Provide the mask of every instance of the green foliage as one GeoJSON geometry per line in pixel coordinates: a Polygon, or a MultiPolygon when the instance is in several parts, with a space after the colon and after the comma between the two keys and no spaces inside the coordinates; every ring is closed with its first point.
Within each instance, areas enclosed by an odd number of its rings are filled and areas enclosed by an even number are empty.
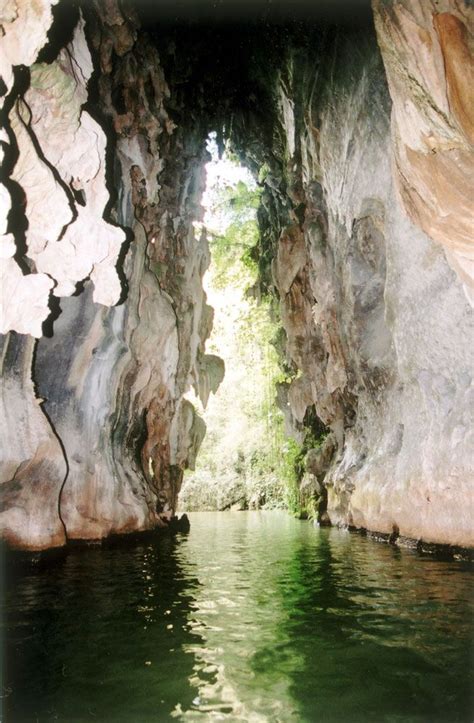
{"type": "Polygon", "coordinates": [[[258,179],[259,183],[262,184],[264,183],[270,172],[270,168],[269,166],[265,161],[261,167],[259,172],[258,179]]]}
{"type": "Polygon", "coordinates": [[[305,417],[305,436],[301,445],[293,440],[287,440],[283,448],[284,470],[283,474],[286,481],[287,497],[287,505],[289,510],[298,517],[304,519],[317,519],[317,503],[313,496],[307,497],[303,499],[300,493],[300,485],[305,473],[305,459],[309,449],[320,449],[329,431],[319,420],[313,407],[309,409],[305,417]]]}
{"type": "Polygon", "coordinates": [[[282,455],[281,474],[285,484],[286,495],[285,496],[287,508],[294,514],[299,514],[299,483],[301,478],[300,473],[300,467],[302,459],[302,448],[294,439],[287,439],[282,447],[282,455]]]}
{"type": "Polygon", "coordinates": [[[226,366],[226,376],[216,396],[211,398],[204,414],[208,431],[197,460],[196,473],[187,476],[180,501],[190,509],[213,509],[231,506],[233,496],[241,497],[244,489],[246,504],[257,507],[281,507],[285,505],[281,469],[281,449],[284,442],[283,416],[275,403],[275,384],[282,378],[277,351],[271,342],[278,332],[277,317],[271,311],[269,300],[259,303],[247,292],[257,280],[258,266],[252,258],[252,250],[258,240],[256,213],[261,194],[255,184],[240,181],[232,185],[220,183],[210,192],[212,229],[208,229],[212,262],[206,280],[209,302],[216,309],[213,332],[205,350],[223,356],[226,366]]]}
{"type": "Polygon", "coordinates": [[[330,430],[322,422],[317,415],[314,406],[308,409],[304,418],[305,436],[303,446],[305,455],[309,449],[317,449],[321,447],[330,430]]]}
{"type": "Polygon", "coordinates": [[[300,501],[297,512],[295,513],[298,518],[302,519],[317,520],[318,518],[318,511],[319,503],[313,495],[304,501],[300,501]]]}
{"type": "Polygon", "coordinates": [[[208,234],[213,263],[212,274],[212,282],[215,287],[222,289],[230,285],[237,285],[241,281],[248,286],[252,274],[256,272],[256,263],[251,261],[251,253],[258,240],[258,225],[256,219],[256,213],[260,200],[260,191],[255,187],[251,187],[240,180],[235,186],[227,186],[216,189],[211,211],[225,226],[225,231],[220,234],[210,228],[208,234]]]}
{"type": "MultiPolygon", "coordinates": [[[[286,507],[299,516],[303,514],[299,485],[304,474],[304,461],[307,450],[321,443],[323,430],[316,416],[304,420],[308,430],[302,446],[285,436],[283,415],[276,405],[276,384],[292,382],[296,372],[285,360],[286,335],[280,324],[278,303],[270,295],[257,302],[249,291],[258,281],[261,260],[255,250],[260,237],[256,214],[262,195],[255,183],[239,181],[232,184],[220,181],[209,192],[212,228],[207,230],[210,243],[212,261],[207,280],[209,301],[216,310],[213,332],[206,349],[223,357],[226,365],[226,376],[216,396],[211,398],[204,414],[208,430],[198,458],[196,471],[187,477],[180,501],[188,509],[227,509],[233,505],[261,507],[286,507]]],[[[264,168],[261,175],[269,172],[264,168]]]]}

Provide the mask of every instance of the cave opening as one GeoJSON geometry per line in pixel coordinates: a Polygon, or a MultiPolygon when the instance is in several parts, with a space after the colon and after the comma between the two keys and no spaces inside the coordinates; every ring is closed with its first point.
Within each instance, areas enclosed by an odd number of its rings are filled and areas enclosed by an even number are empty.
{"type": "Polygon", "coordinates": [[[185,476],[178,507],[183,510],[271,509],[287,507],[282,456],[285,446],[283,413],[276,405],[276,385],[283,380],[284,374],[276,347],[281,325],[275,300],[261,297],[258,286],[258,268],[255,257],[258,246],[259,230],[256,218],[263,186],[227,147],[219,149],[216,132],[211,132],[206,145],[211,157],[206,166],[206,185],[202,201],[205,212],[202,223],[195,223],[195,233],[206,235],[210,250],[210,266],[203,279],[203,285],[213,312],[213,327],[206,345],[206,353],[217,355],[224,363],[225,373],[215,393],[202,401],[194,394],[189,397],[206,423],[206,435],[196,460],[195,470],[185,476]]]}
{"type": "MultiPolygon", "coordinates": [[[[280,293],[273,269],[279,237],[288,230],[290,247],[307,221],[307,204],[303,197],[300,181],[291,176],[302,161],[296,117],[302,94],[318,84],[317,74],[304,77],[301,87],[293,88],[294,77],[305,64],[307,53],[314,53],[325,74],[324,56],[330,53],[341,27],[356,39],[373,32],[366,13],[336,12],[338,26],[328,7],[280,8],[258,3],[247,12],[180,16],[172,13],[149,30],[167,80],[174,89],[169,104],[180,147],[190,146],[190,163],[204,162],[197,149],[211,128],[216,128],[215,141],[218,153],[229,152],[249,170],[259,185],[258,199],[247,199],[257,213],[258,232],[246,252],[245,266],[254,268],[256,276],[249,290],[260,305],[260,323],[267,350],[258,361],[264,377],[256,385],[259,374],[249,375],[247,381],[260,388],[247,403],[252,408],[262,394],[265,399],[259,404],[267,423],[259,435],[261,441],[258,449],[248,440],[244,445],[242,429],[250,439],[251,423],[240,414],[240,433],[230,432],[227,445],[219,443],[224,428],[222,423],[217,437],[208,430],[198,457],[192,452],[188,466],[192,470],[181,496],[181,508],[203,505],[208,508],[284,506],[303,517],[311,517],[325,522],[327,492],[312,473],[309,487],[302,497],[298,488],[306,472],[305,458],[310,450],[317,459],[321,448],[323,460],[315,466],[321,481],[335,453],[335,442],[328,423],[319,418],[313,399],[308,401],[297,417],[291,412],[288,394],[292,382],[302,383],[303,377],[280,320],[280,293]],[[276,106],[284,115],[283,124],[274,112],[276,106]],[[204,502],[199,502],[198,488],[203,488],[204,502]],[[177,48],[186,48],[180,58],[177,48]],[[182,111],[192,108],[191,114],[182,111]]],[[[159,179],[165,188],[177,181],[168,182],[166,165],[159,179]]],[[[217,237],[211,239],[211,259],[219,252],[217,237]]],[[[220,354],[210,343],[202,353],[220,354]]],[[[323,200],[315,186],[316,206],[323,200]]],[[[210,368],[206,385],[216,370],[210,368]]],[[[341,421],[335,423],[338,438],[341,421]]],[[[357,52],[364,56],[363,42],[357,52]]],[[[173,155],[167,165],[173,167],[173,155]]],[[[217,395],[222,401],[223,389],[217,395]]]]}

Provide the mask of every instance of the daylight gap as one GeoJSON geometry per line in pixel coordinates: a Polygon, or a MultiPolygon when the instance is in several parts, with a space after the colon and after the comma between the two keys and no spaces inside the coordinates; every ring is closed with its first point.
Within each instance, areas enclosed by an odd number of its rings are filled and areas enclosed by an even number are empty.
{"type": "Polygon", "coordinates": [[[211,133],[206,144],[212,158],[206,166],[207,182],[202,202],[205,212],[202,224],[196,224],[196,234],[205,229],[211,253],[211,265],[203,280],[209,303],[214,308],[214,326],[206,347],[206,353],[216,354],[224,360],[226,371],[224,379],[215,395],[211,395],[205,410],[194,394],[191,399],[206,423],[207,433],[198,456],[195,470],[186,474],[180,497],[180,508],[184,510],[249,509],[287,507],[282,454],[285,447],[284,416],[276,404],[276,385],[283,377],[274,343],[279,329],[278,320],[273,320],[269,301],[257,297],[257,265],[251,256],[258,239],[257,209],[260,197],[259,185],[248,169],[242,166],[234,154],[227,148],[220,157],[215,133],[211,133]]]}

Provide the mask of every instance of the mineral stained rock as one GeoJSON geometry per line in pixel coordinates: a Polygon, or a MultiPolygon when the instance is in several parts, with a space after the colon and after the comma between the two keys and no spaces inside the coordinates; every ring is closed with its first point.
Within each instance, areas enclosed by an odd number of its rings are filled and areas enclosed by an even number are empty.
{"type": "MultiPolygon", "coordinates": [[[[331,522],[443,543],[473,546],[472,312],[466,295],[472,246],[472,203],[467,195],[474,161],[467,134],[470,88],[456,76],[459,65],[452,52],[467,60],[467,44],[452,50],[451,44],[467,42],[466,9],[461,3],[444,3],[453,7],[453,17],[439,12],[441,3],[375,3],[377,31],[389,82],[387,89],[378,47],[369,34],[362,40],[355,32],[340,33],[312,68],[306,58],[289,53],[276,87],[281,99],[275,117],[273,156],[265,183],[261,249],[262,262],[273,248],[272,276],[262,275],[280,297],[281,315],[287,338],[286,355],[298,372],[286,395],[296,424],[302,423],[312,405],[338,444],[323,480],[317,482],[319,500],[321,483],[327,489],[327,515],[331,522]],[[457,30],[444,42],[440,34],[446,25],[457,30]]],[[[265,157],[261,146],[253,145],[249,161],[265,157]]],[[[305,507],[311,479],[304,477],[302,491],[305,507]]],[[[237,142],[253,130],[243,124],[237,142]]]]}
{"type": "Polygon", "coordinates": [[[205,356],[204,343],[212,325],[212,310],[207,306],[201,280],[210,260],[205,236],[195,239],[193,226],[204,184],[203,165],[206,158],[204,129],[176,129],[163,104],[169,93],[155,48],[147,41],[134,45],[138,24],[128,17],[126,21],[114,3],[100,4],[90,18],[89,45],[84,38],[84,21],[80,16],[72,40],[53,62],[32,65],[28,91],[12,105],[9,121],[19,153],[10,178],[25,193],[27,275],[11,257],[18,252],[9,235],[2,245],[11,267],[3,267],[13,299],[4,298],[3,329],[40,336],[51,288],[61,299],[61,312],[50,332],[36,343],[13,332],[5,337],[3,402],[7,420],[2,464],[3,494],[2,530],[7,541],[18,547],[37,549],[63,544],[66,539],[92,539],[165,525],[173,516],[184,467],[192,465],[206,428],[182,394],[192,385],[206,397],[217,388],[223,369],[219,358],[205,356]],[[115,181],[120,193],[113,220],[103,218],[110,195],[106,187],[105,132],[83,107],[88,98],[87,86],[92,70],[91,49],[101,61],[102,114],[108,116],[114,129],[115,181]],[[115,267],[125,236],[124,227],[133,238],[125,261],[122,285],[115,267]],[[119,89],[123,99],[118,109],[112,100],[119,89]],[[84,281],[84,290],[78,295],[74,293],[78,282],[84,281]],[[123,292],[125,302],[115,307],[123,292]]]}
{"type": "Polygon", "coordinates": [[[471,4],[446,0],[415,0],[387,3],[376,0],[374,4],[375,21],[393,104],[391,132],[394,152],[395,180],[404,207],[410,217],[425,233],[444,247],[448,261],[462,280],[468,297],[474,305],[474,260],[472,190],[474,179],[472,152],[474,141],[474,77],[472,55],[474,43],[474,12],[471,4]]]}
{"type": "Polygon", "coordinates": [[[110,534],[149,529],[173,519],[184,469],[193,464],[206,427],[184,395],[192,385],[205,404],[223,377],[223,363],[204,352],[213,317],[201,283],[210,259],[205,235],[196,237],[192,222],[199,220],[208,131],[224,127],[234,148],[261,178],[259,263],[261,291],[279,299],[288,368],[294,369],[294,379],[277,390],[289,430],[301,439],[310,413],[330,433],[322,449],[308,453],[304,495],[313,496],[325,521],[435,542],[473,546],[472,521],[472,311],[468,302],[472,288],[472,249],[469,187],[472,170],[472,85],[468,80],[472,22],[467,4],[456,0],[373,2],[374,28],[318,27],[284,33],[275,28],[253,34],[255,46],[235,65],[243,40],[182,30],[144,28],[132,5],[124,12],[115,0],[86,2],[58,50],[37,58],[53,20],[52,1],[9,0],[1,6],[2,43],[1,66],[7,123],[0,136],[7,179],[0,189],[0,247],[3,300],[1,315],[3,392],[1,528],[12,546],[40,549],[64,544],[67,539],[100,539],[110,534]]]}
{"type": "MultiPolygon", "coordinates": [[[[20,333],[40,337],[42,333],[41,325],[49,315],[48,299],[54,283],[46,274],[30,274],[25,276],[14,258],[17,251],[14,235],[9,231],[8,220],[12,205],[11,195],[11,182],[7,186],[2,183],[0,187],[0,246],[1,250],[0,283],[2,291],[2,303],[0,309],[0,333],[4,334],[14,328],[20,333]]],[[[2,31],[0,62],[0,77],[4,84],[0,98],[0,109],[4,108],[5,102],[14,87],[14,67],[20,65],[31,66],[42,46],[46,43],[47,33],[52,21],[51,7],[56,3],[46,0],[32,4],[26,0],[5,0],[0,9],[0,23],[2,31]]],[[[9,154],[12,144],[11,131],[1,125],[0,130],[0,162],[5,169],[9,164],[9,154]]]]}
{"type": "MultiPolygon", "coordinates": [[[[115,304],[121,296],[121,285],[115,268],[125,235],[122,230],[104,220],[103,215],[109,196],[105,181],[105,158],[106,136],[99,124],[82,108],[88,98],[87,85],[92,72],[92,61],[84,35],[84,22],[80,19],[72,40],[53,63],[32,64],[30,70],[30,85],[25,94],[14,102],[9,114],[10,129],[17,151],[17,157],[8,181],[24,193],[26,230],[22,241],[26,246],[26,261],[34,261],[34,271],[24,277],[16,267],[8,243],[2,245],[9,260],[2,268],[5,287],[14,294],[5,296],[0,327],[3,334],[11,330],[41,336],[41,322],[47,318],[50,289],[57,296],[70,296],[75,292],[77,283],[90,276],[94,284],[94,301],[107,305],[115,304]],[[22,301],[20,307],[14,300],[17,287],[22,301]]],[[[30,64],[45,40],[45,30],[51,20],[50,3],[45,3],[41,13],[32,16],[32,10],[19,2],[16,18],[6,23],[5,37],[6,57],[12,63],[30,64]],[[23,49],[24,39],[33,34],[34,54],[23,49]]],[[[5,204],[4,220],[8,214],[8,198],[2,193],[5,204]]],[[[13,80],[6,67],[7,89],[13,80]]]]}

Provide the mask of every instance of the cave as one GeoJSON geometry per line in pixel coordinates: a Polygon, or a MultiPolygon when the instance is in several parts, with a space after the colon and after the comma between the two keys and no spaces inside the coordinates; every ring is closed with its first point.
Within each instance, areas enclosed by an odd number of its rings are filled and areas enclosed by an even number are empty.
{"type": "MultiPolygon", "coordinates": [[[[469,417],[472,227],[469,187],[472,112],[465,68],[469,52],[470,8],[450,3],[302,3],[163,3],[159,10],[145,2],[43,3],[14,2],[4,18],[4,182],[2,351],[3,395],[2,528],[4,539],[13,547],[38,550],[166,525],[173,518],[184,469],[193,464],[205,427],[184,395],[192,386],[202,399],[215,392],[223,372],[219,359],[204,350],[213,319],[201,285],[209,260],[209,247],[193,232],[204,184],[205,138],[214,130],[221,148],[226,142],[261,183],[260,236],[254,252],[259,270],[257,294],[271,296],[278,307],[284,336],[282,353],[296,373],[278,392],[292,426],[304,425],[309,415],[330,432],[324,451],[311,457],[309,475],[327,499],[326,522],[429,542],[469,547],[472,543],[469,417]]],[[[310,480],[302,494],[314,495],[310,480]]]]}
{"type": "Polygon", "coordinates": [[[200,714],[207,720],[470,720],[468,600],[467,562],[473,548],[472,325],[473,282],[472,149],[474,130],[472,87],[473,6],[462,0],[272,0],[7,0],[0,9],[1,79],[1,331],[2,409],[0,478],[2,551],[14,568],[12,604],[7,613],[7,664],[4,691],[9,720],[167,720],[200,714]],[[202,220],[210,133],[220,153],[231,152],[250,173],[259,192],[257,240],[248,253],[258,275],[248,294],[269,308],[278,331],[273,343],[284,372],[273,392],[289,439],[295,439],[293,517],[280,515],[274,532],[252,513],[217,513],[212,525],[197,513],[195,544],[177,517],[178,498],[186,472],[195,468],[207,427],[190,399],[190,390],[204,407],[225,378],[224,362],[207,348],[215,316],[202,283],[213,253],[202,220]],[[225,677],[218,627],[208,626],[209,606],[225,610],[226,646],[247,637],[228,623],[245,590],[252,588],[256,624],[243,607],[253,645],[249,677],[260,686],[256,699],[225,677]],[[114,668],[115,694],[100,694],[110,656],[161,674],[166,691],[114,668]],[[357,692],[328,687],[322,668],[338,680],[331,649],[352,651],[357,692]],[[80,647],[55,645],[68,637],[68,613],[95,640],[109,641],[84,663],[80,647]],[[168,659],[176,650],[187,682],[177,698],[168,659]],[[321,631],[315,649],[304,642],[297,615],[321,631]],[[231,599],[218,586],[218,562],[224,554],[231,599]],[[263,633],[271,620],[278,621],[277,656],[263,633]],[[377,644],[381,596],[389,636],[377,644]],[[140,580],[135,619],[131,621],[129,586],[140,580]],[[288,692],[261,672],[271,668],[286,676],[288,692]],[[428,651],[443,658],[439,673],[422,657],[428,651]],[[261,565],[263,570],[246,587],[237,580],[261,565]],[[104,638],[103,620],[115,621],[117,633],[104,638]],[[212,603],[198,597],[204,574],[212,603]],[[312,682],[315,674],[328,699],[317,698],[312,682]],[[412,677],[394,682],[392,668],[412,677]],[[440,674],[450,694],[440,698],[440,674]],[[256,563],[241,545],[255,546],[256,563]],[[357,622],[346,636],[346,615],[357,622]],[[414,684],[426,675],[427,691],[414,684]],[[158,662],[154,650],[169,650],[158,662]]]}

